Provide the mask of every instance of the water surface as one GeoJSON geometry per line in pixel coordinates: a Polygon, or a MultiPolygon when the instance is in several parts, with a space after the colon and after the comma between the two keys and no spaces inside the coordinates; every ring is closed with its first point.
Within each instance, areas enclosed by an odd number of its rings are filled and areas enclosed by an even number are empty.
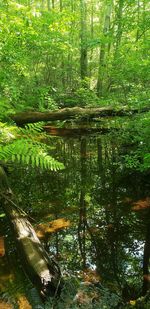
{"type": "MultiPolygon", "coordinates": [[[[65,276],[75,275],[86,280],[90,273],[91,279],[96,285],[99,281],[111,289],[119,289],[125,299],[133,299],[141,293],[143,285],[143,271],[144,243],[150,244],[148,235],[150,219],[149,207],[150,203],[148,196],[149,192],[149,177],[144,173],[124,167],[124,155],[131,151],[131,147],[136,147],[136,145],[127,144],[118,132],[86,132],[81,130],[72,135],[54,136],[47,141],[52,147],[50,154],[65,164],[65,170],[56,172],[44,171],[16,165],[9,177],[11,185],[21,207],[34,219],[33,224],[38,234],[49,253],[53,255],[59,263],[65,276]]],[[[3,301],[12,303],[14,307],[20,302],[26,302],[25,295],[35,309],[40,302],[36,291],[24,273],[17,253],[8,220],[1,209],[1,226],[0,235],[5,237],[5,256],[0,258],[1,269],[0,274],[1,281],[0,286],[3,301]]]]}

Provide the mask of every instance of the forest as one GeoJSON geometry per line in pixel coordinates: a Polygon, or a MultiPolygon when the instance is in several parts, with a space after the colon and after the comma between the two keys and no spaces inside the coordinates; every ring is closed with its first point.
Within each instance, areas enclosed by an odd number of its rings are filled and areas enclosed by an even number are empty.
{"type": "Polygon", "coordinates": [[[0,0],[0,7],[0,309],[76,309],[80,308],[95,309],[150,309],[150,124],[150,2],[146,0],[0,0]]]}

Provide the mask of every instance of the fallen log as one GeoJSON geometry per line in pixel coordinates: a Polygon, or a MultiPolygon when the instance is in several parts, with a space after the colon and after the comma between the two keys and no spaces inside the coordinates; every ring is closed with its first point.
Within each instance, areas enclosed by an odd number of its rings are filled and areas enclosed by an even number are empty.
{"type": "Polygon", "coordinates": [[[60,288],[61,273],[58,264],[51,258],[49,256],[42,244],[38,238],[33,227],[24,212],[19,209],[12,200],[6,197],[3,197],[2,205],[5,212],[11,223],[15,238],[16,239],[20,257],[22,262],[23,268],[27,274],[32,283],[37,287],[43,297],[52,296],[56,295],[60,288]]]}
{"type": "Polygon", "coordinates": [[[48,296],[52,296],[56,295],[60,288],[60,284],[61,274],[60,269],[57,263],[51,258],[49,256],[42,244],[38,238],[33,227],[29,221],[26,214],[18,208],[10,198],[3,197],[2,205],[5,212],[11,223],[15,238],[16,239],[20,257],[22,262],[23,268],[27,274],[32,283],[37,287],[41,294],[41,296],[47,297],[48,296]]]}
{"type": "Polygon", "coordinates": [[[54,111],[40,112],[22,112],[11,116],[11,119],[19,126],[25,125],[25,124],[29,123],[33,123],[41,121],[52,121],[63,120],[74,119],[78,119],[80,118],[81,120],[86,119],[90,120],[94,118],[104,117],[121,116],[129,116],[138,113],[146,112],[150,110],[150,107],[146,107],[142,109],[139,110],[138,108],[132,109],[128,109],[127,107],[119,108],[121,109],[116,109],[111,107],[93,108],[85,108],[76,107],[72,108],[66,108],[54,111]]]}
{"type": "Polygon", "coordinates": [[[12,199],[12,192],[8,187],[7,192],[5,186],[5,191],[1,190],[0,197],[1,197],[0,201],[3,208],[10,222],[13,233],[14,234],[20,259],[22,263],[23,268],[31,281],[37,288],[44,299],[48,296],[55,296],[60,290],[61,273],[58,264],[50,257],[37,236],[33,227],[29,221],[26,213],[18,207],[12,199]]]}

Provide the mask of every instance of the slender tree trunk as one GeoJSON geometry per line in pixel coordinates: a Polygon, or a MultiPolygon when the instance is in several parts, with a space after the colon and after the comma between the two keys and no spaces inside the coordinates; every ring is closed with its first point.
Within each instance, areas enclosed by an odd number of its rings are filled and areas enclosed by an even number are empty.
{"type": "Polygon", "coordinates": [[[56,8],[55,7],[55,0],[52,0],[52,9],[56,8]]]}
{"type": "Polygon", "coordinates": [[[47,8],[49,12],[51,7],[50,4],[50,0],[47,0],[47,8]]]}
{"type": "Polygon", "coordinates": [[[63,1],[61,0],[59,1],[60,7],[60,13],[63,9],[63,1]]]}
{"type": "MultiPolygon", "coordinates": [[[[115,20],[114,25],[114,29],[116,29],[114,35],[115,40],[114,45],[113,55],[112,68],[116,73],[117,71],[117,66],[119,69],[120,64],[119,57],[119,49],[121,42],[122,35],[123,29],[122,25],[123,23],[122,18],[123,14],[124,0],[118,0],[117,7],[116,17],[115,20]],[[115,34],[116,32],[116,36],[115,34]]],[[[126,102],[126,91],[122,80],[120,80],[120,84],[122,88],[124,94],[125,100],[126,102]]],[[[109,81],[109,86],[108,84],[107,90],[109,91],[112,84],[113,83],[111,79],[109,81]]]]}
{"type": "Polygon", "coordinates": [[[146,38],[145,32],[146,24],[145,20],[146,12],[146,7],[145,0],[143,0],[143,18],[144,32],[143,36],[144,38],[144,42],[146,38]]]}
{"type": "Polygon", "coordinates": [[[117,26],[116,41],[115,48],[114,59],[116,59],[118,55],[119,48],[121,41],[123,28],[122,30],[122,18],[123,12],[124,0],[119,0],[119,3],[117,15],[117,26]]]}
{"type": "Polygon", "coordinates": [[[87,268],[86,267],[86,221],[87,223],[86,214],[86,203],[85,199],[86,187],[86,179],[87,175],[86,166],[86,140],[87,139],[83,138],[81,140],[81,146],[80,150],[81,158],[81,184],[80,203],[79,217],[78,232],[79,248],[81,253],[83,269],[87,268]]]}
{"type": "Polygon", "coordinates": [[[103,171],[103,162],[102,149],[103,151],[102,147],[102,143],[101,138],[98,138],[97,141],[97,154],[98,158],[97,156],[98,169],[99,173],[102,173],[103,171]]]}
{"type": "Polygon", "coordinates": [[[94,5],[92,0],[91,7],[91,37],[93,40],[94,30],[94,5]]]}
{"type": "Polygon", "coordinates": [[[88,73],[88,65],[87,48],[87,29],[86,16],[87,18],[86,5],[85,0],[80,0],[80,16],[81,14],[80,21],[81,26],[80,33],[81,46],[80,57],[80,64],[81,76],[81,80],[83,80],[87,77],[88,73]]]}
{"type": "MultiPolygon", "coordinates": [[[[73,51],[69,49],[68,54],[68,61],[67,74],[67,78],[68,86],[70,86],[70,89],[74,91],[74,90],[76,87],[75,83],[74,82],[74,74],[76,74],[76,67],[74,67],[74,56],[72,52],[73,51]]],[[[72,18],[71,21],[71,25],[70,29],[69,40],[70,46],[74,46],[74,45],[76,41],[76,35],[74,30],[76,26],[76,22],[74,18],[72,18]]],[[[72,16],[75,16],[76,12],[76,0],[71,0],[70,3],[70,9],[72,16]]]]}
{"type": "MultiPolygon", "coordinates": [[[[106,49],[108,44],[106,44],[105,42],[101,44],[99,58],[99,67],[98,71],[97,88],[97,94],[99,97],[103,95],[103,85],[104,79],[105,63],[105,59],[106,49]]],[[[103,29],[104,39],[108,35],[110,26],[110,20],[112,8],[112,1],[109,1],[107,5],[105,17],[104,21],[104,25],[103,29]]]]}
{"type": "MultiPolygon", "coordinates": [[[[110,195],[111,196],[110,201],[110,207],[111,207],[110,211],[112,212],[111,221],[113,225],[113,228],[108,229],[108,238],[110,242],[111,258],[112,268],[114,275],[114,277],[120,286],[120,280],[118,274],[118,242],[119,228],[120,220],[118,215],[117,202],[117,191],[116,180],[117,176],[116,171],[116,165],[113,163],[117,163],[117,151],[116,146],[113,139],[112,141],[111,141],[110,150],[110,156],[111,182],[111,191],[112,191],[110,195]]],[[[108,223],[109,225],[110,223],[110,218],[108,223]]]]}
{"type": "MultiPolygon", "coordinates": [[[[94,34],[94,4],[92,0],[91,7],[91,15],[90,20],[91,24],[90,22],[91,36],[91,40],[93,40],[94,34]]],[[[93,47],[90,52],[90,57],[89,61],[91,65],[92,62],[93,56],[93,47]]],[[[89,69],[89,74],[91,78],[92,73],[92,69],[90,64],[89,69]]]]}
{"type": "Polygon", "coordinates": [[[140,15],[140,0],[137,0],[137,30],[136,37],[136,41],[138,41],[140,33],[139,34],[139,29],[140,15]]]}

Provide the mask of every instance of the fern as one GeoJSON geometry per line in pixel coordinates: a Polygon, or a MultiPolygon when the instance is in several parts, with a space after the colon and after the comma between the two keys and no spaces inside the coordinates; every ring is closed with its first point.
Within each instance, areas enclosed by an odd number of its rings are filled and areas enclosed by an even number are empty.
{"type": "Polygon", "coordinates": [[[23,133],[21,134],[25,134],[25,135],[29,134],[33,133],[31,134],[36,134],[40,132],[40,133],[44,131],[43,130],[44,122],[40,122],[36,123],[30,123],[24,126],[26,127],[22,128],[19,128],[19,131],[23,133]]]}
{"type": "MultiPolygon", "coordinates": [[[[56,160],[48,154],[50,147],[43,143],[38,140],[41,138],[42,132],[42,124],[32,124],[25,127],[27,128],[17,128],[14,126],[8,127],[8,125],[0,124],[1,141],[0,150],[0,160],[16,162],[27,165],[30,164],[34,167],[37,167],[43,169],[48,169],[56,171],[56,170],[63,169],[64,165],[56,160]]],[[[45,132],[44,135],[45,138],[45,132]]]]}

